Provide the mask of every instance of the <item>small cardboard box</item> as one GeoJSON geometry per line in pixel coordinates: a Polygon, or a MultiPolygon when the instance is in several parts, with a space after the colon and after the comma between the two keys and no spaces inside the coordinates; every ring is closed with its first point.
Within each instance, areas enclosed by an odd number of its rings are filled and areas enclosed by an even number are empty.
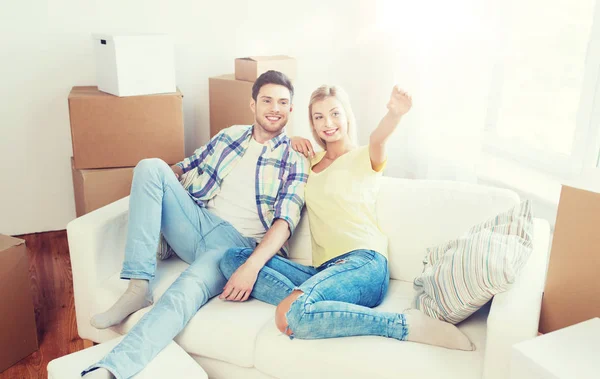
{"type": "Polygon", "coordinates": [[[141,159],[154,157],[159,158],[172,165],[184,159],[183,96],[180,92],[168,94],[125,97],[118,97],[101,92],[95,87],[73,87],[68,99],[74,160],[76,169],[127,167],[134,167],[141,159]]]}
{"type": "Polygon", "coordinates": [[[173,44],[167,35],[153,34],[143,35],[110,35],[94,34],[92,38],[94,45],[98,88],[102,91],[118,96],[133,96],[176,92],[174,53],[173,44]]]}
{"type": "Polygon", "coordinates": [[[283,55],[278,55],[276,56],[255,56],[235,59],[235,79],[245,81],[254,82],[260,75],[269,70],[275,70],[283,73],[290,78],[293,83],[296,78],[297,66],[296,60],[291,57],[283,55]]]}
{"type": "Polygon", "coordinates": [[[76,212],[76,216],[79,217],[129,195],[132,181],[134,168],[132,167],[125,168],[93,169],[85,169],[79,170],[74,167],[74,160],[71,158],[72,171],[76,212]]]}
{"type": "Polygon", "coordinates": [[[250,125],[254,123],[254,115],[250,107],[252,96],[252,89],[253,83],[248,81],[236,80],[233,74],[209,78],[210,130],[210,137],[214,136],[222,129],[235,125],[250,125]]]}
{"type": "Polygon", "coordinates": [[[0,373],[38,349],[37,331],[32,297],[30,288],[29,261],[24,240],[0,234],[0,289],[0,338],[0,373]]]}
{"type": "Polygon", "coordinates": [[[560,198],[545,289],[542,304],[540,323],[540,332],[548,333],[596,317],[600,317],[600,281],[598,277],[600,270],[600,193],[563,185],[560,198]]]}

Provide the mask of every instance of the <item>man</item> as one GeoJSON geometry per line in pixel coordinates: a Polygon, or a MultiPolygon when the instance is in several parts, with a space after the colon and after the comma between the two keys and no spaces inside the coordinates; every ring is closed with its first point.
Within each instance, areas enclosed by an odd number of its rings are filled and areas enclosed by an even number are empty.
{"type": "MultiPolygon", "coordinates": [[[[151,304],[148,282],[154,277],[156,266],[156,253],[160,232],[180,258],[190,265],[162,296],[152,310],[141,319],[117,347],[99,362],[81,373],[87,378],[131,377],[138,372],[167,345],[210,298],[220,294],[227,281],[218,268],[220,259],[229,248],[243,246],[272,255],[279,251],[286,256],[286,243],[300,219],[300,213],[304,203],[304,188],[308,175],[308,165],[303,156],[292,149],[289,138],[283,133],[292,109],[293,87],[286,75],[276,71],[268,71],[260,76],[253,85],[250,106],[255,116],[254,126],[234,126],[223,130],[190,157],[171,167],[159,159],[142,160],[136,167],[131,191],[127,242],[121,278],[130,280],[128,289],[109,310],[92,318],[91,324],[100,330],[118,324],[130,314],[151,304]],[[183,174],[192,175],[191,183],[185,190],[177,179],[183,174]],[[152,334],[152,339],[143,338],[152,334]]],[[[238,276],[243,279],[251,276],[252,272],[240,272],[238,276]]]]}

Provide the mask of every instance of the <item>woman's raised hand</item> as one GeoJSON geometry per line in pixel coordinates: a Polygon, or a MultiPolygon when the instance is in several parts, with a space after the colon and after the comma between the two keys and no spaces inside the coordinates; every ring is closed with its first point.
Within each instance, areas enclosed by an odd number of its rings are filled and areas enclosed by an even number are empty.
{"type": "Polygon", "coordinates": [[[402,116],[410,110],[412,106],[412,97],[407,93],[396,86],[394,86],[390,99],[387,105],[389,112],[397,116],[402,116]]]}

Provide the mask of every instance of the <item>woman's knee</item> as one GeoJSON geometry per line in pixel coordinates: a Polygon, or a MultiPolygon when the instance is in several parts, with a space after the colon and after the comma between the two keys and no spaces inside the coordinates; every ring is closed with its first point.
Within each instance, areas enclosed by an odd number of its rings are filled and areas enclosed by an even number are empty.
{"type": "Polygon", "coordinates": [[[294,332],[290,327],[287,319],[287,315],[294,301],[304,293],[299,290],[295,290],[281,302],[277,307],[276,310],[275,320],[277,328],[283,333],[287,334],[289,336],[294,332]]]}
{"type": "Polygon", "coordinates": [[[253,250],[249,248],[231,248],[226,251],[219,264],[220,269],[222,273],[225,277],[229,279],[233,274],[241,265],[245,263],[249,256],[252,254],[253,250]]]}

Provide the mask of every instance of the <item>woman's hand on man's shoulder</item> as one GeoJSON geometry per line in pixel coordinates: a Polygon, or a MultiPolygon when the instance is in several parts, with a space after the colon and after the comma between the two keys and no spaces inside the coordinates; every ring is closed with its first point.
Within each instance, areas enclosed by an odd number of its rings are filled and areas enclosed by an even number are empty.
{"type": "Polygon", "coordinates": [[[300,153],[304,155],[305,157],[310,158],[314,157],[314,150],[311,141],[302,137],[295,136],[290,138],[292,147],[295,151],[300,153]]]}

